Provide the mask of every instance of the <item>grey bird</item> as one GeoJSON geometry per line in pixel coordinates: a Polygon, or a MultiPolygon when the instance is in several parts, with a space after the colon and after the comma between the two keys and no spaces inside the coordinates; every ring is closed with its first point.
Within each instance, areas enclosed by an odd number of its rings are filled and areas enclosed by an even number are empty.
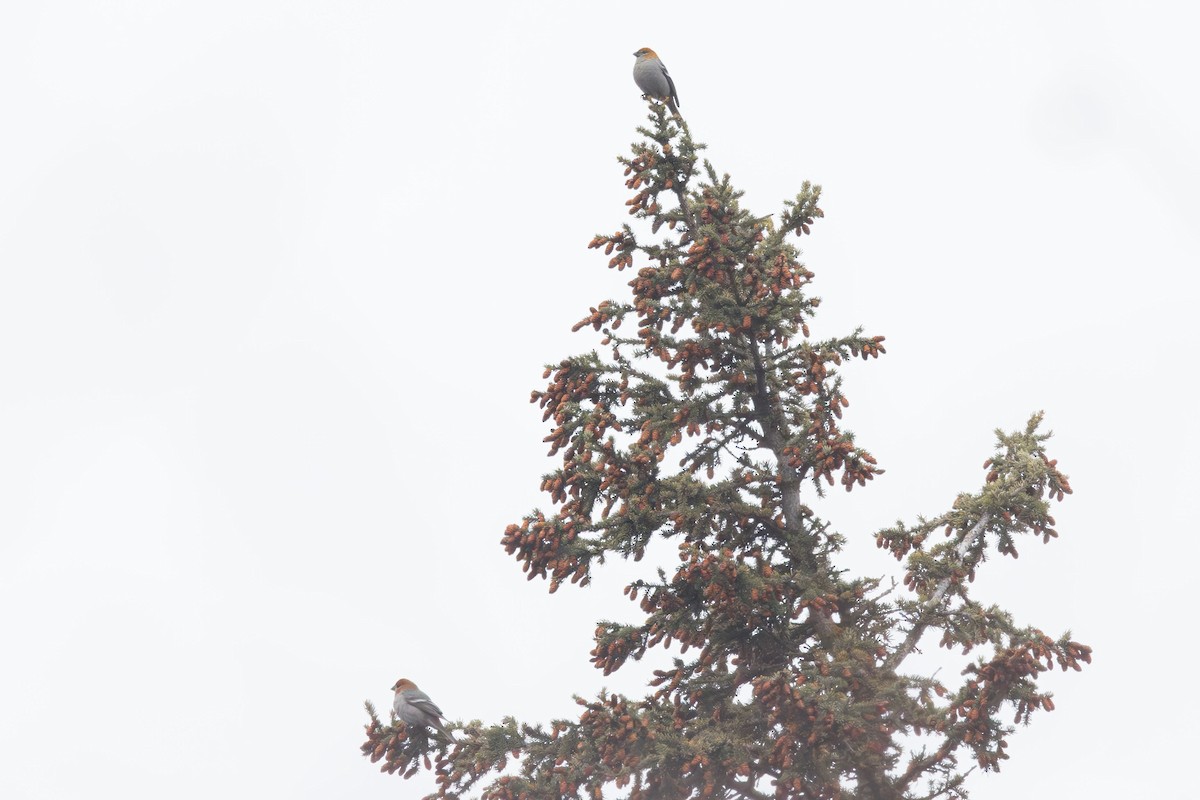
{"type": "Polygon", "coordinates": [[[442,734],[448,741],[456,741],[445,728],[442,721],[445,715],[426,693],[422,691],[410,680],[402,678],[392,686],[395,693],[393,708],[395,712],[408,728],[419,728],[432,727],[442,734]]]}
{"type": "Polygon", "coordinates": [[[678,106],[679,102],[674,83],[666,68],[655,52],[649,48],[641,48],[633,54],[637,58],[633,70],[634,81],[646,97],[650,97],[666,103],[673,115],[679,116],[678,106]]]}

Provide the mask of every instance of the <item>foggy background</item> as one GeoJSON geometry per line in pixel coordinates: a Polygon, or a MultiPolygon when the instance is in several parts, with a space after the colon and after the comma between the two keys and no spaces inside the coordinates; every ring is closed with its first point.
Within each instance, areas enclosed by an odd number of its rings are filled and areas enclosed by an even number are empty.
{"type": "Polygon", "coordinates": [[[977,596],[1056,636],[1066,629],[1096,650],[1090,669],[1047,677],[1058,707],[1012,737],[1004,772],[971,777],[974,799],[1183,797],[1200,703],[1187,685],[1197,555],[1194,381],[1200,161],[1194,12],[1133,3],[743,3],[490,3],[46,2],[3,5],[0,21],[0,791],[5,798],[417,797],[433,789],[431,776],[387,777],[359,754],[367,697],[386,711],[395,679],[411,677],[455,720],[577,716],[571,696],[610,688],[641,695],[649,659],[606,679],[587,662],[595,620],[640,618],[619,589],[647,566],[609,562],[586,590],[529,582],[498,544],[505,526],[549,499],[536,491],[548,460],[540,411],[527,402],[545,363],[598,346],[599,336],[568,329],[602,299],[621,296],[632,273],[613,273],[586,242],[628,220],[619,164],[647,111],[631,78],[634,49],[653,46],[671,71],[692,133],[756,215],[777,212],[806,179],[823,184],[825,216],[802,243],[822,304],[813,335],[885,334],[887,356],[846,365],[847,425],[888,472],[866,487],[815,505],[850,541],[843,563],[859,574],[900,574],[872,540],[877,528],[946,510],[958,492],[979,489],[996,427],[1019,428],[1040,408],[1075,494],[1053,510],[1062,537],[981,569],[977,596]]]}

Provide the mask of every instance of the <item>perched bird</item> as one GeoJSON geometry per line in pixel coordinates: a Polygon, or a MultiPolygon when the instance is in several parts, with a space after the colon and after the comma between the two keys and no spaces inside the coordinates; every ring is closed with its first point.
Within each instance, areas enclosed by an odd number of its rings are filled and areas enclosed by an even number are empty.
{"type": "Polygon", "coordinates": [[[633,70],[634,81],[646,97],[650,97],[666,103],[671,112],[677,116],[679,103],[674,83],[666,68],[655,52],[649,48],[641,48],[633,54],[637,58],[633,70]]]}
{"type": "Polygon", "coordinates": [[[444,715],[440,709],[425,692],[421,691],[410,679],[402,678],[392,686],[395,693],[393,708],[398,717],[410,728],[416,727],[423,728],[427,726],[435,729],[453,743],[454,739],[446,729],[441,721],[444,715]]]}

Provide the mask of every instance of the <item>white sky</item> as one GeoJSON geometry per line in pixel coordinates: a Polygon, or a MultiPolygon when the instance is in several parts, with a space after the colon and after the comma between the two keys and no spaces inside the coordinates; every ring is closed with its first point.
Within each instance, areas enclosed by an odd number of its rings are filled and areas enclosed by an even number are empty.
{"type": "Polygon", "coordinates": [[[0,796],[24,798],[419,797],[433,782],[384,776],[358,754],[365,697],[386,708],[396,678],[414,678],[455,719],[543,721],[577,712],[569,696],[607,686],[638,694],[648,664],[606,680],[587,663],[594,620],[638,618],[619,590],[634,570],[612,563],[587,590],[528,582],[498,544],[503,528],[540,503],[546,431],[528,397],[546,363],[596,344],[569,326],[627,281],[585,244],[626,220],[619,155],[646,113],[630,76],[635,48],[654,46],[673,73],[690,128],[758,215],[773,212],[808,178],[825,186],[825,214],[804,249],[824,303],[814,334],[844,334],[858,324],[888,337],[886,358],[848,367],[849,425],[889,472],[871,486],[818,507],[852,541],[846,564],[874,575],[896,570],[870,539],[879,526],[944,510],[958,491],[977,488],[995,427],[1017,428],[1039,407],[1058,436],[1051,445],[1077,491],[1057,512],[1062,539],[981,574],[978,592],[1055,635],[1067,628],[1097,651],[1090,670],[1048,680],[1059,707],[1013,737],[1004,772],[973,777],[974,799],[1183,797],[1200,704],[1189,684],[1197,556],[1194,307],[1200,251],[1196,20],[1178,4],[1062,3],[671,4],[448,3],[418,11],[399,3],[5,3],[0,17],[0,443],[0,796]]]}

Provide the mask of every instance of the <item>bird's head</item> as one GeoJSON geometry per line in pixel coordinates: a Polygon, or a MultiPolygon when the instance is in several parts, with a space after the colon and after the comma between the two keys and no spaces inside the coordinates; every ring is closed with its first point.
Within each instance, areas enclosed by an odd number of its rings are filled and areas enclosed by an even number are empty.
{"type": "Polygon", "coordinates": [[[406,678],[401,678],[392,686],[393,691],[399,692],[417,688],[416,684],[406,678]]]}
{"type": "Polygon", "coordinates": [[[643,47],[632,54],[640,59],[645,58],[657,58],[657,54],[650,48],[643,47]]]}

